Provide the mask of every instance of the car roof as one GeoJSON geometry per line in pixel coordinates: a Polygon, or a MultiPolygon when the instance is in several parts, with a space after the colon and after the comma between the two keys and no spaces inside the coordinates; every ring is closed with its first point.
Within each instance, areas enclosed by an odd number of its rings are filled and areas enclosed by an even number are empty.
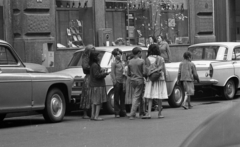
{"type": "Polygon", "coordinates": [[[0,43],[3,43],[8,44],[6,41],[0,39],[0,43]]]}
{"type": "MultiPolygon", "coordinates": [[[[143,50],[148,50],[148,48],[139,46],[102,46],[98,47],[95,47],[96,51],[101,51],[110,52],[110,53],[116,48],[118,48],[124,52],[131,51],[133,51],[131,50],[135,47],[139,47],[143,50]]],[[[80,52],[85,50],[86,49],[81,49],[77,51],[74,53],[80,52]]]]}
{"type": "Polygon", "coordinates": [[[240,42],[209,42],[205,43],[200,43],[189,46],[189,47],[202,46],[216,45],[221,46],[230,46],[228,47],[232,46],[230,47],[235,46],[240,46],[240,42]]]}

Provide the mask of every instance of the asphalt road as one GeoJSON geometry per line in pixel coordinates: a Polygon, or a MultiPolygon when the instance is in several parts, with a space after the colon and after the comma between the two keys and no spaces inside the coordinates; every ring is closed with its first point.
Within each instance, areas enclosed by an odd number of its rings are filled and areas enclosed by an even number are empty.
{"type": "Polygon", "coordinates": [[[76,112],[66,116],[63,122],[54,124],[47,124],[41,115],[8,118],[0,125],[0,147],[159,147],[178,147],[181,143],[190,133],[195,128],[204,120],[216,112],[230,107],[235,103],[240,100],[240,98],[230,101],[225,101],[218,98],[211,98],[209,99],[199,99],[193,101],[193,109],[189,110],[185,110],[182,108],[169,108],[168,104],[164,101],[164,106],[163,115],[166,117],[162,119],[157,119],[157,112],[152,112],[152,119],[146,120],[140,119],[130,120],[127,118],[115,118],[111,115],[101,114],[105,121],[92,121],[81,118],[81,112],[76,112]]]}

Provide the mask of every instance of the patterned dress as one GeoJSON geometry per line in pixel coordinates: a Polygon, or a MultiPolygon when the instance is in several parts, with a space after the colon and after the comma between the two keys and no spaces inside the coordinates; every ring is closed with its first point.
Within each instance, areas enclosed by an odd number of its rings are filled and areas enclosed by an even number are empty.
{"type": "Polygon", "coordinates": [[[107,97],[105,81],[106,74],[102,71],[100,65],[98,63],[94,63],[91,65],[90,72],[90,80],[89,95],[91,99],[91,103],[95,105],[98,105],[103,103],[107,101],[107,97]]]}
{"type": "Polygon", "coordinates": [[[80,101],[80,109],[90,109],[91,105],[91,100],[89,96],[89,88],[90,76],[91,75],[87,74],[86,75],[84,78],[84,80],[82,90],[82,95],[80,101]]]}

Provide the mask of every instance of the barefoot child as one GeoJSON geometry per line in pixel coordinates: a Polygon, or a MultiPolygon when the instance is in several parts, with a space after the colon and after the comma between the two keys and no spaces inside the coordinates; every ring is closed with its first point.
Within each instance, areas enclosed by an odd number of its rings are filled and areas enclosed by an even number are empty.
{"type": "Polygon", "coordinates": [[[184,60],[180,63],[178,75],[178,83],[182,85],[184,89],[185,95],[184,100],[182,104],[182,106],[184,109],[188,109],[192,108],[191,104],[190,103],[190,96],[193,95],[194,95],[194,80],[197,80],[198,84],[199,82],[199,78],[196,70],[196,66],[191,61],[192,57],[190,52],[186,51],[183,56],[184,60]],[[185,104],[187,100],[188,102],[188,106],[187,108],[185,104]]]}

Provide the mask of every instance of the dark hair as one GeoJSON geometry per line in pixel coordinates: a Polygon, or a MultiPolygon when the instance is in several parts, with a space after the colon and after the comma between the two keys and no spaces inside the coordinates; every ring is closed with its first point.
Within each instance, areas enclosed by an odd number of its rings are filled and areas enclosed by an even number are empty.
{"type": "Polygon", "coordinates": [[[118,55],[119,52],[122,56],[122,52],[119,48],[115,48],[112,52],[112,54],[114,57],[118,55]]]}
{"type": "Polygon", "coordinates": [[[118,45],[119,45],[120,41],[121,42],[123,46],[125,44],[123,38],[118,38],[115,40],[115,44],[118,45]]]}
{"type": "Polygon", "coordinates": [[[160,52],[159,46],[156,44],[151,44],[148,49],[148,55],[146,56],[152,55],[156,55],[160,56],[161,55],[160,52]]]}
{"type": "Polygon", "coordinates": [[[99,59],[98,58],[99,52],[93,51],[90,53],[90,57],[89,64],[92,65],[94,63],[98,63],[99,59]]]}
{"type": "Polygon", "coordinates": [[[157,43],[157,38],[154,36],[149,36],[149,38],[152,38],[153,42],[156,43],[157,43]]]}
{"type": "Polygon", "coordinates": [[[184,53],[183,56],[184,59],[189,60],[192,56],[190,52],[188,51],[184,53]]]}
{"type": "Polygon", "coordinates": [[[132,50],[133,55],[137,55],[138,53],[142,51],[143,50],[139,47],[134,47],[132,50]]]}
{"type": "Polygon", "coordinates": [[[160,36],[162,39],[162,41],[164,41],[168,43],[169,45],[170,43],[170,41],[168,40],[166,35],[162,36],[164,35],[158,35],[157,38],[160,36]]]}

